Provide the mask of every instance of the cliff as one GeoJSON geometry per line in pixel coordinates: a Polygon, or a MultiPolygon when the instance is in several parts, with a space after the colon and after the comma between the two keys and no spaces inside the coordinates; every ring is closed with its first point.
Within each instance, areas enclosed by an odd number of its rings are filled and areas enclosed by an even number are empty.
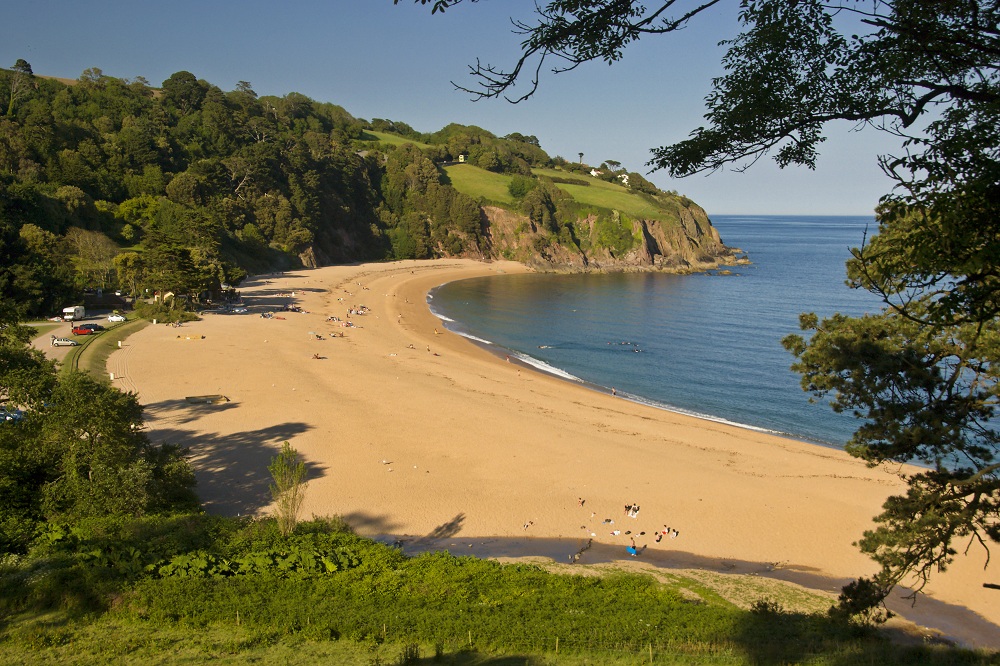
{"type": "Polygon", "coordinates": [[[736,257],[740,250],[725,246],[703,209],[693,204],[678,207],[676,220],[623,219],[617,212],[612,221],[630,233],[631,240],[614,247],[600,241],[600,218],[592,214],[573,223],[571,237],[558,236],[534,223],[525,215],[497,206],[483,206],[483,254],[489,258],[501,258],[519,261],[536,270],[567,272],[590,271],[628,271],[657,270],[681,273],[708,270],[727,264],[746,263],[747,259],[736,257]]]}

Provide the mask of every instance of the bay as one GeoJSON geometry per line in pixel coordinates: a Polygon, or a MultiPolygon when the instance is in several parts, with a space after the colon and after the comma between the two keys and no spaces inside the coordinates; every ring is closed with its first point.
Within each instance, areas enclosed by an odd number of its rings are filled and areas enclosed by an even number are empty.
{"type": "Polygon", "coordinates": [[[851,415],[834,413],[824,401],[812,405],[800,387],[800,377],[789,369],[794,359],[781,345],[782,337],[798,331],[799,313],[859,315],[880,310],[880,301],[869,293],[846,287],[844,261],[877,225],[872,217],[814,216],[715,216],[711,220],[728,246],[743,249],[753,264],[703,274],[673,275],[654,273],[602,274],[528,274],[469,279],[443,285],[429,295],[431,306],[449,329],[568,380],[616,390],[621,397],[702,417],[834,446],[843,446],[859,423],[851,415]]]}

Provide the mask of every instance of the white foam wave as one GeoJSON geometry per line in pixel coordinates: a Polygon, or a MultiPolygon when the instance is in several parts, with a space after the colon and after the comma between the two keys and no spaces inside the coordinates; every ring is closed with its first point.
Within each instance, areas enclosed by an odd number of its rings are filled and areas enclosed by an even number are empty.
{"type": "Polygon", "coordinates": [[[526,354],[514,352],[511,355],[518,359],[518,360],[539,370],[562,378],[578,382],[582,382],[583,380],[565,371],[526,354]]]}
{"type": "Polygon", "coordinates": [[[721,424],[757,432],[785,437],[793,437],[788,433],[781,431],[729,420],[724,418],[681,408],[633,394],[618,392],[617,396],[636,403],[663,410],[721,424]]]}
{"type": "Polygon", "coordinates": [[[488,340],[483,339],[462,331],[452,331],[457,334],[468,339],[487,345],[494,345],[494,343],[488,340]]]}

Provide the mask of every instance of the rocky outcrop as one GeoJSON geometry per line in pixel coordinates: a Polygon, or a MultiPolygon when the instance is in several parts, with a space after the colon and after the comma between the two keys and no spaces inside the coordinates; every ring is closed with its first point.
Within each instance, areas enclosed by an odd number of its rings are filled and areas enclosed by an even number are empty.
{"type": "Polygon", "coordinates": [[[726,247],[702,208],[692,204],[687,206],[677,205],[676,220],[652,220],[614,221],[626,229],[631,228],[632,244],[619,251],[601,244],[598,232],[598,218],[594,216],[579,220],[574,226],[575,238],[567,237],[565,229],[560,237],[549,230],[537,228],[527,216],[500,207],[490,206],[483,207],[483,222],[484,254],[489,257],[519,261],[536,270],[569,272],[592,271],[629,271],[656,270],[681,273],[709,270],[724,264],[746,263],[746,259],[736,257],[739,250],[726,247]]]}

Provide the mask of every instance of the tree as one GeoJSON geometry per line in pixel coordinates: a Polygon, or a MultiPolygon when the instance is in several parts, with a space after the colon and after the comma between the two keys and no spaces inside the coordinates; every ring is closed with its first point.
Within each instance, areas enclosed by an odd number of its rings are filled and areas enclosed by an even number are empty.
{"type": "Polygon", "coordinates": [[[163,82],[161,87],[164,101],[167,106],[177,109],[180,115],[190,114],[199,108],[206,95],[208,86],[202,82],[198,81],[192,73],[185,71],[181,71],[173,74],[163,82]]]}
{"type": "Polygon", "coordinates": [[[17,59],[11,71],[9,82],[7,116],[13,116],[16,103],[30,91],[35,85],[33,72],[29,63],[23,59],[17,59]]]}
{"type": "Polygon", "coordinates": [[[287,441],[283,443],[281,452],[273,458],[268,468],[272,476],[273,482],[269,487],[275,504],[275,511],[279,529],[283,535],[287,536],[294,530],[307,486],[307,470],[305,462],[300,458],[298,453],[287,441]]]}
{"type": "Polygon", "coordinates": [[[198,501],[193,491],[195,480],[183,450],[170,446],[153,446],[142,430],[142,408],[135,394],[124,393],[81,372],[57,373],[55,363],[30,345],[31,331],[18,323],[17,313],[3,307],[7,299],[0,299],[0,399],[24,409],[24,418],[0,428],[0,552],[25,552],[43,520],[61,517],[76,518],[115,515],[135,515],[197,508],[198,501]]]}
{"type": "Polygon", "coordinates": [[[128,294],[138,295],[144,275],[144,269],[142,257],[138,252],[123,252],[114,256],[113,263],[117,278],[118,285],[125,288],[128,294]]]}
{"type": "MultiPolygon", "coordinates": [[[[848,267],[849,284],[881,296],[884,311],[861,318],[802,316],[801,326],[811,337],[789,336],[783,343],[796,357],[804,388],[818,396],[831,396],[834,410],[852,412],[862,421],[847,449],[870,464],[921,462],[928,470],[909,475],[907,494],[890,498],[859,546],[883,567],[875,580],[851,590],[868,590],[868,604],[911,575],[919,592],[935,570],[945,569],[963,543],[988,549],[1000,541],[1000,426],[997,419],[1000,364],[1000,96],[1000,4],[987,0],[842,0],[743,0],[740,15],[742,31],[727,43],[724,70],[706,99],[706,123],[679,143],[654,149],[649,166],[679,177],[731,165],[743,169],[768,154],[780,165],[815,166],[826,123],[844,119],[900,137],[901,154],[880,157],[881,167],[896,183],[877,208],[878,232],[853,251],[848,267]]],[[[710,13],[719,0],[662,0],[647,6],[636,0],[553,0],[536,6],[536,22],[512,21],[523,38],[521,54],[509,70],[478,64],[470,69],[478,85],[464,89],[482,98],[505,97],[520,79],[530,77],[528,92],[509,99],[523,102],[536,91],[544,62],[555,61],[554,72],[565,72],[591,60],[618,61],[629,44],[647,36],[669,34],[710,13]]],[[[414,0],[439,12],[460,4],[463,0],[414,0]]]]}
{"type": "Polygon", "coordinates": [[[97,284],[104,288],[108,287],[114,270],[114,260],[119,251],[118,245],[104,234],[96,231],[89,231],[73,226],[66,234],[66,241],[73,249],[77,259],[77,270],[83,277],[87,284],[97,284]]]}

